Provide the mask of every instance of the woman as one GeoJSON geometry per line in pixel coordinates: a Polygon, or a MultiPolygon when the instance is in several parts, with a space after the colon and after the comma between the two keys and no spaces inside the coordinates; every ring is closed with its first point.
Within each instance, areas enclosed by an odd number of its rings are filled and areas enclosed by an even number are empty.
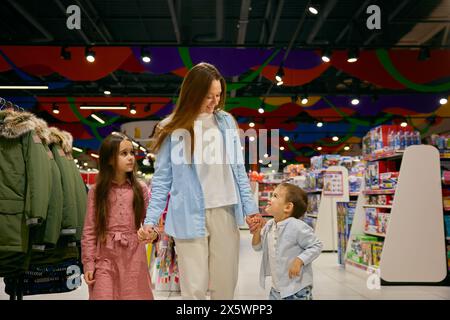
{"type": "Polygon", "coordinates": [[[245,216],[252,232],[262,219],[252,195],[243,160],[240,141],[235,120],[230,114],[221,110],[225,104],[226,88],[225,80],[213,65],[206,63],[199,63],[189,71],[183,81],[177,105],[173,113],[161,122],[155,133],[153,151],[157,154],[154,175],[152,181],[152,194],[143,228],[138,231],[139,238],[144,241],[150,238],[161,214],[164,210],[169,192],[171,196],[169,201],[165,229],[166,233],[174,238],[179,265],[181,294],[184,299],[206,299],[206,291],[210,289],[211,299],[233,299],[238,276],[239,240],[239,225],[243,224],[245,216]]]}

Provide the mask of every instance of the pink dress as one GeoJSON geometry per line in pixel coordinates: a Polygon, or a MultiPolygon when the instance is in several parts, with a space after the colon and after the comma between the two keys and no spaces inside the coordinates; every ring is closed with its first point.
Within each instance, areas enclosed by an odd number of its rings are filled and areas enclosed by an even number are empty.
{"type": "MultiPolygon", "coordinates": [[[[85,272],[94,271],[94,284],[89,286],[89,296],[91,300],[130,300],[153,299],[151,287],[151,281],[148,269],[145,244],[139,242],[135,226],[133,208],[133,192],[130,182],[128,181],[120,186],[114,183],[109,193],[109,215],[107,223],[107,234],[105,243],[98,243],[95,231],[95,186],[90,190],[88,196],[88,205],[81,243],[82,247],[82,261],[85,272]]],[[[149,188],[141,182],[145,201],[145,208],[147,208],[149,200],[149,188]]]]}

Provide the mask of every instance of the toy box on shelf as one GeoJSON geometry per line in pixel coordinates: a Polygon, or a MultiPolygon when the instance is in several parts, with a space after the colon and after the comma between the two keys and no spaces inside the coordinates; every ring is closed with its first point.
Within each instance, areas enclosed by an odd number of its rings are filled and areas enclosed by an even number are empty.
{"type": "Polygon", "coordinates": [[[354,213],[355,213],[356,203],[354,200],[349,202],[337,202],[337,212],[338,234],[338,263],[342,265],[345,263],[345,253],[353,219],[354,213]]]}

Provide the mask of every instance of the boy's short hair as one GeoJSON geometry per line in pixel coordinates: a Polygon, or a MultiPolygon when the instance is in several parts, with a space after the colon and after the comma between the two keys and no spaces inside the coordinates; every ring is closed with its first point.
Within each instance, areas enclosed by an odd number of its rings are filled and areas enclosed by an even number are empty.
{"type": "Polygon", "coordinates": [[[299,187],[295,185],[288,183],[281,183],[280,186],[284,188],[286,192],[285,198],[286,202],[293,202],[293,210],[291,216],[298,219],[304,216],[307,209],[308,202],[307,193],[299,187]]]}

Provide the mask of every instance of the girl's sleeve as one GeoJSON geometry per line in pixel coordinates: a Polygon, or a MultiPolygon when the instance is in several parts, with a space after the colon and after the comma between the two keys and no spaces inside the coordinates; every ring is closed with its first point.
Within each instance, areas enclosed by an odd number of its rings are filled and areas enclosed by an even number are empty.
{"type": "Polygon", "coordinates": [[[81,242],[82,252],[82,260],[84,272],[91,271],[95,271],[95,261],[97,250],[97,236],[95,230],[95,211],[94,207],[95,195],[95,186],[89,190],[87,202],[87,210],[86,212],[83,230],[81,242]]]}
{"type": "MultiPolygon", "coordinates": [[[[141,183],[144,197],[144,200],[145,208],[149,208],[148,207],[151,197],[151,192],[149,187],[143,182],[141,183]]],[[[159,241],[160,239],[160,234],[158,230],[158,228],[154,228],[154,229],[157,234],[157,238],[152,242],[154,243],[159,241]]]]}

